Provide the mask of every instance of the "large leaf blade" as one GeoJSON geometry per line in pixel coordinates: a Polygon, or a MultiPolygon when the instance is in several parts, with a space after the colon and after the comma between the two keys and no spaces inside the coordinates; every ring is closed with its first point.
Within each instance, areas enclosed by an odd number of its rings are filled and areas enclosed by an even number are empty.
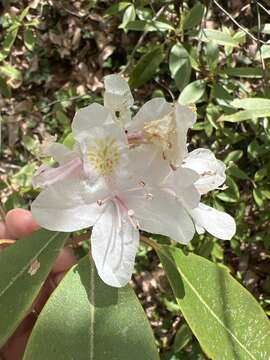
{"type": "Polygon", "coordinates": [[[154,75],[157,69],[161,63],[164,57],[163,47],[161,46],[157,46],[141,57],[131,73],[129,81],[129,84],[132,88],[141,86],[150,80],[154,75]]]}
{"type": "Polygon", "coordinates": [[[72,268],[55,291],[41,313],[28,344],[25,355],[24,360],[66,359],[87,360],[102,360],[106,359],[115,360],[135,360],[139,359],[146,360],[157,360],[158,356],[151,330],[143,311],[132,289],[128,287],[118,289],[107,286],[98,276],[88,257],[80,261],[78,265],[72,268]]]}
{"type": "Polygon", "coordinates": [[[0,345],[4,344],[28,311],[33,301],[36,297],[52,266],[54,261],[67,238],[68,234],[59,233],[55,233],[42,229],[19,241],[4,251],[0,255],[0,271],[1,275],[0,280],[0,345]],[[36,271],[32,268],[36,263],[36,271]]]}
{"type": "Polygon", "coordinates": [[[180,249],[168,246],[163,246],[158,248],[158,253],[177,299],[180,308],[191,329],[210,358],[216,360],[266,360],[270,358],[270,324],[262,309],[250,293],[235,280],[231,276],[227,270],[201,257],[194,254],[185,255],[180,249]]]}

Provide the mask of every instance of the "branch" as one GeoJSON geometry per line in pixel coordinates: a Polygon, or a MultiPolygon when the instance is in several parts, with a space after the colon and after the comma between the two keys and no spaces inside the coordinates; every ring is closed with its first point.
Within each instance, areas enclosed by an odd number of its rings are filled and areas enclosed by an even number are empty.
{"type": "Polygon", "coordinates": [[[261,40],[257,38],[252,34],[245,28],[234,19],[231,14],[226,11],[216,0],[213,0],[213,3],[227,16],[228,16],[231,21],[245,33],[255,41],[264,44],[268,44],[268,43],[261,40]]]}

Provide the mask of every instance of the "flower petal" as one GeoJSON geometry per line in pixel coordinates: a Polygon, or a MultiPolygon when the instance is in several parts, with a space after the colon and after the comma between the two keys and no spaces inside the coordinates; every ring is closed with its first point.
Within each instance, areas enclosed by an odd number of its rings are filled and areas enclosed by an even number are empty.
{"type": "Polygon", "coordinates": [[[236,231],[236,225],[234,219],[228,214],[224,212],[219,211],[204,204],[200,203],[198,207],[189,211],[196,224],[199,228],[203,228],[207,231],[212,235],[222,240],[230,240],[234,235],[236,231]]]}
{"type": "Polygon", "coordinates": [[[131,277],[134,267],[135,257],[139,244],[139,231],[132,225],[127,216],[123,214],[116,203],[110,202],[94,227],[92,231],[91,242],[91,247],[92,255],[94,260],[100,277],[108,285],[116,287],[121,287],[127,284],[131,277]]]}
{"type": "Polygon", "coordinates": [[[76,140],[80,142],[80,141],[84,139],[91,134],[92,128],[95,127],[113,123],[112,115],[108,109],[97,103],[94,103],[77,111],[74,117],[72,124],[72,131],[76,140]]]}
{"type": "Polygon", "coordinates": [[[171,171],[169,175],[164,181],[164,186],[173,193],[175,193],[178,199],[182,204],[185,208],[190,209],[197,207],[199,203],[200,199],[200,195],[196,188],[193,184],[199,179],[199,175],[194,171],[190,169],[179,166],[175,171],[171,171]]]}
{"type": "Polygon", "coordinates": [[[113,75],[109,75],[104,77],[105,90],[104,97],[104,106],[108,108],[113,112],[116,117],[116,120],[122,123],[131,120],[131,114],[129,108],[133,105],[134,101],[133,97],[128,84],[126,80],[119,75],[113,75]],[[118,116],[116,116],[116,112],[119,112],[118,116]]]}
{"type": "Polygon", "coordinates": [[[80,230],[92,226],[97,220],[103,208],[104,207],[97,204],[98,200],[103,199],[109,194],[104,191],[104,189],[91,188],[86,182],[72,179],[66,179],[49,187],[40,193],[32,204],[31,208],[33,216],[39,225],[47,229],[55,231],[62,231],[67,232],[80,230]]]}
{"type": "Polygon", "coordinates": [[[128,131],[135,131],[142,130],[143,127],[145,123],[151,121],[159,119],[163,117],[173,110],[173,106],[164,99],[162,98],[153,98],[144,104],[136,114],[131,122],[127,124],[127,127],[128,131]]]}
{"type": "Polygon", "coordinates": [[[76,157],[78,157],[78,154],[74,151],[69,149],[64,145],[60,143],[53,142],[46,147],[46,151],[42,154],[44,155],[53,157],[54,160],[60,164],[67,162],[76,157]]]}
{"type": "Polygon", "coordinates": [[[192,220],[184,208],[174,196],[159,188],[153,189],[153,187],[149,193],[145,188],[145,192],[141,191],[134,191],[126,194],[125,200],[128,205],[128,207],[134,211],[134,216],[138,221],[140,229],[153,233],[165,235],[170,237],[178,242],[186,244],[193,238],[195,230],[192,220]]]}
{"type": "Polygon", "coordinates": [[[55,168],[48,166],[44,164],[39,167],[32,180],[33,187],[45,187],[53,184],[63,180],[67,178],[78,178],[81,174],[83,168],[81,159],[78,157],[76,157],[71,160],[55,168]]]}
{"type": "Polygon", "coordinates": [[[185,158],[183,166],[192,169],[197,172],[200,176],[199,180],[195,184],[198,190],[201,194],[205,194],[208,192],[217,188],[224,183],[226,177],[225,172],[226,168],[223,162],[216,159],[215,155],[208,149],[199,148],[189,153],[187,157],[185,158]]]}

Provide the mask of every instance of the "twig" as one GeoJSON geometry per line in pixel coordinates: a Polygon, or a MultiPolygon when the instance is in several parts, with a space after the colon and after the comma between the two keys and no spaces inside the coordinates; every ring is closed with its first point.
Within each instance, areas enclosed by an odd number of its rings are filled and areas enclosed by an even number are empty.
{"type": "Polygon", "coordinates": [[[265,62],[262,55],[261,44],[259,43],[261,30],[261,24],[260,9],[258,5],[258,3],[256,0],[257,17],[258,21],[258,30],[257,35],[258,39],[258,43],[257,45],[259,49],[260,60],[262,65],[263,73],[263,91],[265,90],[266,82],[267,81],[266,78],[267,74],[266,73],[266,69],[265,62]]]}
{"type": "Polygon", "coordinates": [[[3,221],[5,221],[6,213],[2,205],[1,198],[0,201],[0,216],[3,221]]]}
{"type": "Polygon", "coordinates": [[[227,16],[228,16],[231,21],[245,33],[255,41],[263,44],[267,44],[267,42],[263,41],[262,40],[257,38],[252,34],[245,28],[234,19],[232,15],[225,10],[216,0],[212,0],[215,5],[227,16]]]}
{"type": "Polygon", "coordinates": [[[160,82],[156,80],[154,80],[155,82],[165,90],[166,90],[172,99],[173,103],[175,100],[175,98],[171,90],[166,86],[160,82]]]}
{"type": "Polygon", "coordinates": [[[154,249],[157,250],[159,247],[158,243],[154,241],[150,238],[147,237],[143,235],[140,235],[140,240],[148,245],[154,249]]]}
{"type": "MultiPolygon", "coordinates": [[[[141,45],[144,40],[146,35],[147,35],[148,31],[146,30],[145,30],[139,39],[137,43],[133,49],[133,50],[127,63],[125,67],[121,70],[120,74],[122,74],[126,72],[130,66],[132,62],[134,56],[137,50],[141,45]]],[[[167,3],[166,5],[162,6],[162,7],[153,18],[153,21],[157,20],[161,15],[164,11],[168,5],[167,3]]]]}
{"type": "Polygon", "coordinates": [[[256,4],[260,7],[269,15],[270,15],[270,10],[266,9],[260,2],[256,1],[256,4]]]}

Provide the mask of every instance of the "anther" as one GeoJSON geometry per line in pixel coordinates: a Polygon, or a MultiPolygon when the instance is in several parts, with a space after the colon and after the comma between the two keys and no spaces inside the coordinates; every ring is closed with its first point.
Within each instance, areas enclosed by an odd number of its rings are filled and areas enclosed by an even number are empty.
{"type": "Polygon", "coordinates": [[[144,195],[147,200],[152,200],[154,196],[154,195],[150,193],[145,193],[144,195]]]}

